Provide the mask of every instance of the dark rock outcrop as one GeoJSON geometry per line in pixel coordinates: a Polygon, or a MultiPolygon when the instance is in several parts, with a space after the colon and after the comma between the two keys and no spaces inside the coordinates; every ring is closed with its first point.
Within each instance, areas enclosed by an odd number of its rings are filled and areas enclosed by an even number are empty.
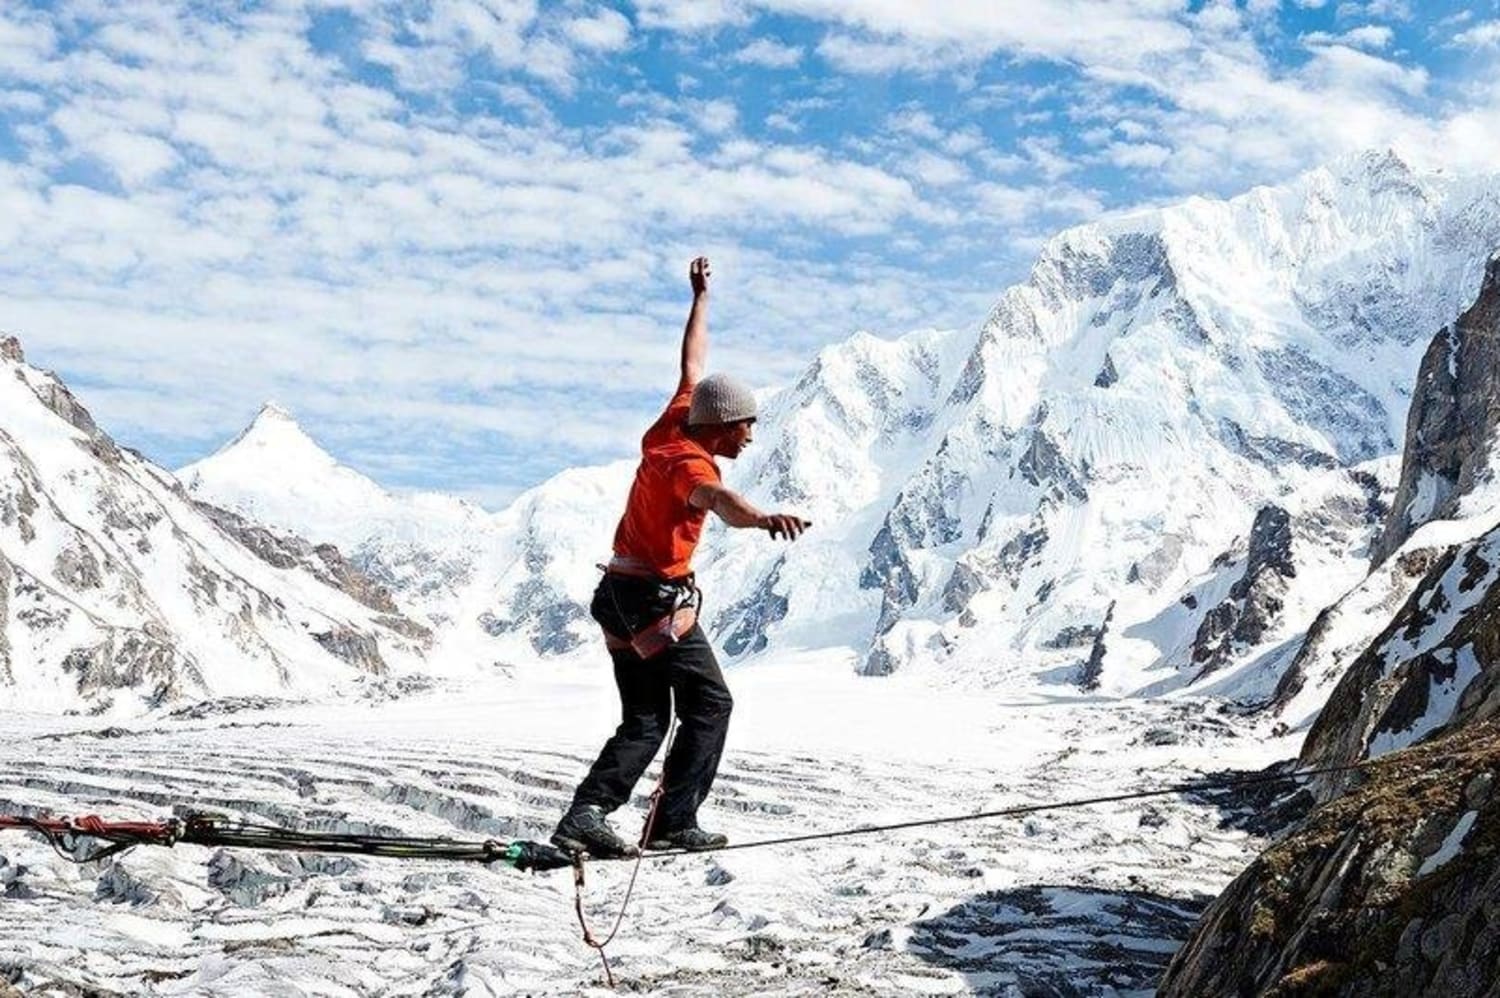
{"type": "Polygon", "coordinates": [[[1401,475],[1388,520],[1371,550],[1376,565],[1395,551],[1417,527],[1430,520],[1453,517],[1461,500],[1491,471],[1490,458],[1500,420],[1500,256],[1490,260],[1479,295],[1453,326],[1443,329],[1433,338],[1422,360],[1408,414],[1401,475]]]}
{"type": "Polygon", "coordinates": [[[763,651],[768,645],[767,628],[785,618],[789,605],[787,598],[776,591],[784,559],[778,561],[749,596],[725,608],[719,616],[720,623],[715,629],[727,654],[734,656],[763,651]]]}
{"type": "MultiPolygon", "coordinates": [[[[1318,776],[1307,788],[1320,805],[1245,871],[1209,909],[1191,941],[1175,956],[1160,990],[1167,995],[1490,996],[1500,975],[1500,770],[1500,526],[1463,544],[1403,551],[1395,568],[1408,579],[1420,579],[1384,627],[1345,671],[1304,741],[1299,764],[1310,769],[1379,760],[1373,768],[1318,776]]],[[[1485,475],[1500,414],[1500,261],[1491,260],[1479,301],[1431,343],[1423,362],[1408,422],[1400,486],[1382,532],[1371,548],[1376,562],[1392,556],[1424,521],[1456,514],[1460,502],[1485,475]]],[[[1331,639],[1332,610],[1317,619],[1271,702],[1287,703],[1308,680],[1305,664],[1331,639]]]]}
{"type": "Polygon", "coordinates": [[[1200,676],[1212,672],[1231,661],[1236,648],[1251,647],[1259,642],[1280,617],[1288,579],[1297,575],[1292,556],[1291,518],[1286,510],[1274,505],[1265,505],[1258,511],[1251,530],[1246,566],[1242,575],[1231,587],[1228,597],[1208,612],[1200,624],[1192,646],[1192,660],[1200,669],[1200,676]]]}
{"type": "Polygon", "coordinates": [[[201,673],[196,663],[171,643],[160,629],[149,624],[143,629],[116,629],[108,639],[97,644],[73,649],[62,662],[63,671],[74,674],[78,692],[86,696],[103,691],[122,689],[139,689],[150,703],[161,703],[179,696],[185,683],[189,685],[202,683],[201,673]]]}
{"type": "MultiPolygon", "coordinates": [[[[87,437],[86,448],[101,460],[113,466],[118,466],[122,458],[118,446],[95,422],[90,413],[63,383],[49,374],[41,384],[32,386],[39,399],[53,412],[87,437]]],[[[6,342],[13,344],[14,350],[6,349],[4,355],[6,360],[23,361],[19,343],[12,339],[6,342]]]]}
{"type": "MultiPolygon", "coordinates": [[[[1431,566],[1391,622],[1345,673],[1309,732],[1301,754],[1302,763],[1313,766],[1343,765],[1377,753],[1381,748],[1407,744],[1445,728],[1452,729],[1500,715],[1500,527],[1482,537],[1444,552],[1431,566]]],[[[1346,781],[1329,778],[1316,786],[1324,798],[1335,793],[1346,781]]]]}
{"type": "Polygon", "coordinates": [[[1500,972],[1500,888],[1500,729],[1493,721],[1407,751],[1370,773],[1358,788],[1313,812],[1294,832],[1261,856],[1210,906],[1192,939],[1173,959],[1158,993],[1167,998],[1211,995],[1306,996],[1437,996],[1467,998],[1491,995],[1500,972]]]}
{"type": "Polygon", "coordinates": [[[1100,684],[1106,652],[1106,642],[1116,603],[1111,602],[1101,623],[1097,629],[1092,644],[1089,658],[1080,672],[1079,687],[1085,691],[1096,691],[1100,684]]]}
{"type": "Polygon", "coordinates": [[[336,627],[327,631],[314,634],[314,639],[328,652],[366,672],[377,675],[384,675],[387,671],[387,666],[380,653],[376,637],[347,627],[336,627]]]}
{"type": "Polygon", "coordinates": [[[336,546],[329,544],[312,544],[295,535],[276,532],[235,513],[199,500],[193,500],[194,506],[227,534],[268,564],[281,569],[301,568],[309,571],[322,582],[348,595],[363,605],[389,615],[399,616],[399,611],[387,588],[375,582],[344,558],[336,546]]]}
{"type": "Polygon", "coordinates": [[[1103,388],[1109,388],[1118,382],[1119,376],[1111,356],[1106,354],[1104,362],[1093,383],[1094,387],[1103,388]]]}
{"type": "Polygon", "coordinates": [[[1032,432],[1029,445],[1020,458],[1016,466],[1023,479],[1033,486],[1045,489],[1057,500],[1069,499],[1079,502],[1087,501],[1088,497],[1082,474],[1069,463],[1058,447],[1041,428],[1037,427],[1032,432]]]}
{"type": "Polygon", "coordinates": [[[11,661],[11,647],[9,638],[11,589],[13,576],[9,561],[0,553],[0,683],[8,683],[13,681],[11,661]]]}

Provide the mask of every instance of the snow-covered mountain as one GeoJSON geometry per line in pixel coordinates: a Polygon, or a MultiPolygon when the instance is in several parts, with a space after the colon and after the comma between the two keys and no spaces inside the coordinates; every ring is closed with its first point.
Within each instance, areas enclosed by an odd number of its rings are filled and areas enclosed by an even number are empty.
{"type": "Polygon", "coordinates": [[[192,500],[169,473],[113,442],[60,380],[26,364],[17,340],[0,340],[0,676],[0,704],[34,710],[137,708],[192,696],[320,691],[344,679],[418,666],[430,636],[427,629],[402,615],[384,591],[347,563],[335,548],[280,535],[230,513],[192,500]]]}
{"type": "MultiPolygon", "coordinates": [[[[806,512],[816,527],[793,547],[711,527],[698,561],[712,635],[730,656],[826,647],[855,648],[867,673],[919,668],[955,681],[1024,686],[1064,683],[1112,694],[1196,687],[1265,702],[1319,611],[1363,579],[1398,483],[1400,445],[1412,388],[1429,339],[1475,297],[1485,261],[1500,242],[1500,177],[1418,173],[1391,153],[1368,153],[1226,201],[1201,198],[1069,229],[1046,244],[1027,281],[1007,291],[975,330],[919,332],[891,342],[863,334],[821,352],[800,380],[770,398],[753,450],[726,477],[763,504],[806,512]]],[[[628,463],[545,482],[494,519],[498,533],[470,532],[468,546],[490,551],[489,570],[470,558],[468,617],[487,613],[494,634],[526,637],[517,654],[593,650],[594,634],[579,618],[628,483],[628,463]]],[[[275,497],[317,493],[284,479],[318,463],[268,458],[282,476],[223,472],[259,434],[253,426],[245,440],[184,472],[198,494],[316,537],[328,518],[275,497]]],[[[411,593],[400,560],[366,555],[447,516],[411,505],[367,518],[350,550],[399,594],[411,593]]]]}
{"type": "Polygon", "coordinates": [[[631,469],[627,465],[570,471],[523,495],[501,514],[490,513],[467,501],[436,493],[394,494],[328,455],[282,407],[268,402],[245,431],[213,455],[179,470],[178,476],[190,494],[277,529],[335,543],[363,573],[389,589],[396,601],[434,630],[436,644],[430,657],[434,668],[460,670],[570,652],[592,634],[585,610],[602,551],[607,553],[612,519],[606,510],[621,502],[631,469]]]}
{"type": "Polygon", "coordinates": [[[961,337],[962,362],[946,362],[926,339],[882,352],[857,339],[830,352],[780,401],[765,433],[769,449],[739,481],[761,497],[811,498],[814,516],[854,563],[828,574],[820,544],[798,545],[785,558],[727,547],[703,574],[722,591],[732,586],[718,565],[730,561],[739,594],[765,587],[787,599],[786,617],[770,630],[772,641],[818,619],[822,604],[861,608],[845,638],[864,641],[870,672],[920,665],[1015,682],[1072,679],[1112,694],[1198,681],[1247,695],[1266,696],[1283,657],[1320,608],[1366,573],[1366,548],[1383,521],[1413,380],[1429,338],[1475,296],[1485,260],[1500,242],[1500,179],[1417,174],[1392,154],[1364,155],[1228,201],[1198,200],[1068,230],[1048,243],[1027,282],[1005,293],[975,337],[961,337]],[[861,404],[885,411],[877,426],[862,414],[861,404]],[[841,483],[877,481],[865,495],[841,483]]]}

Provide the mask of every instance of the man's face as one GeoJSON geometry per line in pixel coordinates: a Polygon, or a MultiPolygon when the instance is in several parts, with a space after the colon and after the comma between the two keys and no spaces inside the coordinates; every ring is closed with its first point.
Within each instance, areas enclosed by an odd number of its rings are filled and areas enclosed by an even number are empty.
{"type": "Polygon", "coordinates": [[[752,442],[754,419],[748,419],[729,424],[725,428],[720,447],[720,454],[731,459],[737,458],[744,448],[752,442]]]}

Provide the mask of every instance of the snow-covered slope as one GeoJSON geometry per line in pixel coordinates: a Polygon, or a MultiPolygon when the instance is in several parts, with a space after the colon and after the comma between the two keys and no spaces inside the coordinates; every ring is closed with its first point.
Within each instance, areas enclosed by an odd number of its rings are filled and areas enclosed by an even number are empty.
{"type": "Polygon", "coordinates": [[[436,493],[394,494],[328,455],[282,407],[268,402],[245,431],[214,454],[177,472],[188,493],[251,519],[310,538],[337,544],[360,570],[389,589],[397,603],[434,629],[436,645],[430,657],[433,669],[454,672],[569,652],[592,633],[584,609],[597,574],[594,564],[607,554],[611,528],[630,475],[629,465],[569,471],[520,496],[504,513],[492,514],[467,501],[436,493]]]}
{"type": "Polygon", "coordinates": [[[353,561],[418,606],[469,583],[484,549],[485,534],[492,528],[492,517],[474,504],[433,493],[396,497],[364,476],[336,462],[300,428],[288,412],[272,402],[267,404],[243,433],[211,457],[180,470],[177,475],[189,492],[252,519],[338,545],[353,561]]]}
{"type": "MultiPolygon", "coordinates": [[[[1005,292],[984,322],[972,330],[919,332],[891,342],[862,334],[824,350],[796,383],[770,398],[754,447],[727,476],[762,504],[806,512],[816,527],[793,547],[711,526],[698,561],[711,633],[729,656],[830,647],[855,649],[867,673],[919,668],[949,681],[1020,686],[1073,684],[1108,695],[1194,686],[1264,702],[1318,612],[1363,578],[1398,482],[1400,444],[1413,382],[1429,339],[1475,296],[1485,261],[1500,242],[1500,178],[1416,173],[1391,153],[1357,155],[1284,184],[1224,201],[1197,198],[1068,230],[1047,243],[1027,281],[1005,292]]],[[[464,615],[488,612],[494,632],[517,639],[516,655],[592,650],[591,628],[575,625],[625,495],[628,463],[546,482],[500,515],[489,574],[475,563],[464,615]]],[[[221,455],[184,472],[203,495],[316,535],[320,524],[294,507],[273,514],[273,493],[292,494],[276,476],[250,476],[229,487],[221,455]]],[[[356,549],[398,532],[372,516],[356,549]]],[[[402,573],[387,574],[401,598],[402,573]]]]}
{"type": "Polygon", "coordinates": [[[1500,239],[1500,183],[1417,176],[1392,156],[1367,156],[1226,202],[1201,200],[1068,231],[1049,243],[1027,283],[1006,293],[993,311],[927,435],[924,461],[900,486],[873,538],[861,584],[880,596],[870,667],[888,668],[923,659],[1020,677],[1085,658],[1051,648],[1090,628],[1108,633],[1102,643],[1081,645],[1095,683],[1113,693],[1203,669],[1191,649],[1224,581],[1240,577],[1244,566],[1222,556],[1249,536],[1262,506],[1281,505],[1323,563],[1289,578],[1278,619],[1262,622],[1260,640],[1220,658],[1221,674],[1299,632],[1329,595],[1359,579],[1384,457],[1396,453],[1410,385],[1427,339],[1475,293],[1483,261],[1500,239]]]}
{"type": "Polygon", "coordinates": [[[170,474],[114,443],[56,377],[26,365],[16,339],[0,340],[0,673],[0,703],[32,709],[130,709],[189,696],[314,692],[346,678],[417,665],[429,636],[423,628],[401,615],[386,594],[346,563],[335,549],[281,536],[187,497],[170,474]]]}

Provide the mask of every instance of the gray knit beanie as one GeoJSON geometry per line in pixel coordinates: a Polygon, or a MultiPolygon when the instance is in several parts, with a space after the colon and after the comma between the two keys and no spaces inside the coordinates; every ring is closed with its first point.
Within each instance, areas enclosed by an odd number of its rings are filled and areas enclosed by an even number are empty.
{"type": "Polygon", "coordinates": [[[752,392],[737,380],[725,374],[713,374],[705,378],[694,387],[688,417],[688,426],[698,426],[724,424],[755,418],[757,414],[756,403],[752,392]]]}

